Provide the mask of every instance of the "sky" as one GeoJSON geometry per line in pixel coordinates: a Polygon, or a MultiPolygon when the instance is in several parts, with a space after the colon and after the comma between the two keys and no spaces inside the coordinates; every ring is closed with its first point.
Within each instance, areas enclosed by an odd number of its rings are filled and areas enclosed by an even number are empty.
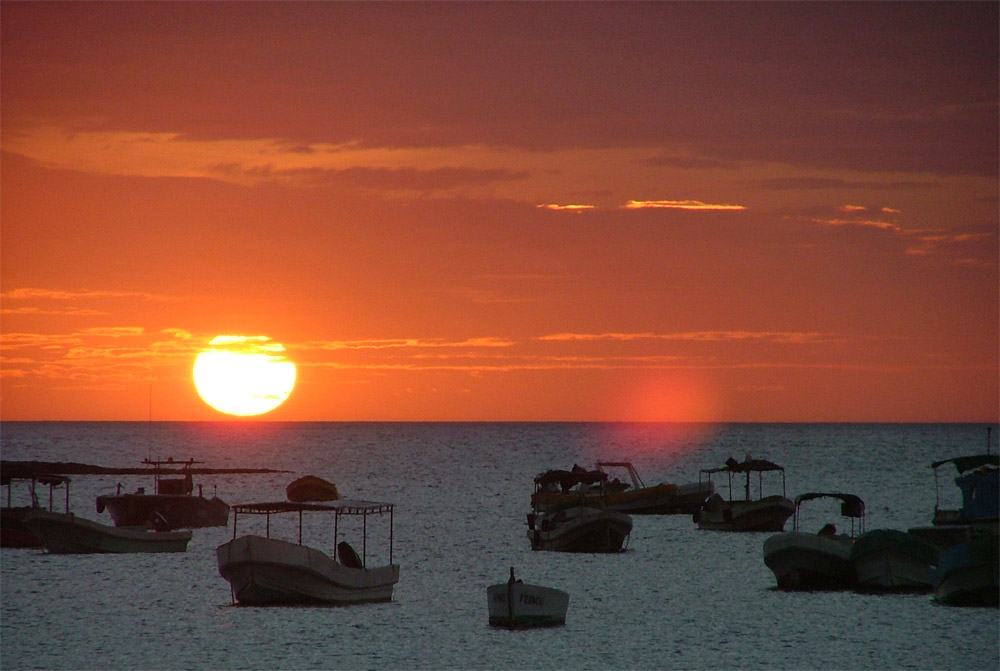
{"type": "Polygon", "coordinates": [[[1000,413],[999,5],[994,2],[900,3],[18,3],[0,4],[0,420],[216,420],[229,418],[201,400],[191,378],[194,359],[219,335],[280,345],[298,371],[291,396],[261,419],[271,421],[389,421],[996,422],[1000,413]]]}

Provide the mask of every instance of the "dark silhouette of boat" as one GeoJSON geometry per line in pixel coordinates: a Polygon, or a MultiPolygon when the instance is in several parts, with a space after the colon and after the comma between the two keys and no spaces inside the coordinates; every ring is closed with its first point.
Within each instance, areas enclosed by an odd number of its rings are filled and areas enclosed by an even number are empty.
{"type": "Polygon", "coordinates": [[[154,466],[154,493],[148,495],[141,486],[135,493],[121,493],[120,483],[116,494],[97,496],[96,509],[99,514],[107,509],[115,526],[141,526],[162,531],[178,529],[223,526],[228,525],[229,505],[214,495],[210,498],[204,496],[201,485],[195,495],[191,468],[194,464],[203,462],[146,459],[142,463],[154,466]],[[175,471],[165,471],[164,467],[181,466],[180,477],[165,477],[175,471]]]}
{"type": "Polygon", "coordinates": [[[36,488],[37,484],[49,485],[49,494],[48,511],[54,511],[54,488],[65,484],[65,512],[69,512],[69,478],[63,475],[49,474],[39,474],[26,477],[5,477],[1,484],[7,487],[6,505],[0,511],[0,546],[14,548],[38,548],[43,546],[42,538],[32,531],[23,521],[31,511],[46,510],[39,504],[36,488]],[[15,481],[23,481],[29,483],[30,505],[24,506],[12,506],[11,490],[15,481]]]}

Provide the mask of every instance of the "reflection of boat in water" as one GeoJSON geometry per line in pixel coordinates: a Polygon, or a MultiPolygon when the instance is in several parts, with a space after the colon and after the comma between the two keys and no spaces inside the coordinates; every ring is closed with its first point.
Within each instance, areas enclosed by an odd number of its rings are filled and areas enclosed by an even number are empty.
{"type": "Polygon", "coordinates": [[[291,482],[286,488],[286,495],[289,501],[296,502],[315,502],[334,501],[340,498],[336,485],[316,476],[306,475],[291,482]]]}
{"type": "Polygon", "coordinates": [[[997,536],[988,534],[971,537],[942,551],[938,568],[934,575],[934,590],[935,600],[948,605],[965,606],[997,606],[1000,602],[1000,548],[997,541],[997,536]]]}
{"type": "Polygon", "coordinates": [[[191,530],[162,532],[136,528],[116,527],[102,524],[68,513],[58,513],[37,509],[26,515],[24,522],[31,531],[41,538],[45,549],[52,554],[148,553],[185,552],[192,535],[191,530]]]}
{"type": "Polygon", "coordinates": [[[708,497],[701,509],[692,516],[700,529],[730,531],[782,531],[787,520],[795,512],[795,504],[785,496],[785,476],[783,467],[764,459],[751,459],[748,454],[744,462],[738,462],[730,456],[724,467],[701,470],[710,480],[715,473],[727,473],[729,483],[729,501],[725,500],[717,493],[708,497]],[[782,480],[782,495],[763,496],[763,476],[764,472],[780,472],[782,480]],[[733,499],[733,475],[745,475],[745,499],[733,499]],[[751,476],[754,472],[758,474],[758,499],[753,499],[751,493],[751,476]]]}
{"type": "Polygon", "coordinates": [[[774,574],[779,588],[791,590],[835,590],[852,588],[856,582],[856,575],[851,560],[851,552],[855,539],[855,520],[858,524],[857,533],[864,533],[865,504],[857,495],[837,493],[808,493],[796,497],[793,531],[776,534],[766,539],[763,548],[765,562],[774,574]],[[821,498],[833,498],[841,501],[841,514],[851,520],[851,535],[837,533],[834,524],[827,524],[816,533],[799,532],[799,510],[802,503],[821,498]]]}
{"type": "Polygon", "coordinates": [[[932,574],[939,561],[940,548],[932,543],[911,533],[892,529],[879,529],[866,532],[859,537],[851,548],[851,560],[857,576],[859,589],[874,591],[908,591],[927,592],[932,588],[932,574]]]}
{"type": "Polygon", "coordinates": [[[154,466],[154,494],[147,494],[142,486],[134,493],[121,493],[120,483],[116,494],[98,496],[96,500],[97,513],[102,513],[106,507],[115,526],[150,526],[162,531],[185,528],[196,528],[228,525],[229,505],[215,496],[208,498],[203,495],[201,484],[195,496],[191,467],[199,462],[194,461],[154,460],[146,459],[142,463],[154,466]],[[168,477],[164,467],[181,466],[180,477],[168,477]]]}
{"type": "MultiPolygon", "coordinates": [[[[632,529],[632,520],[627,514],[608,508],[601,496],[586,495],[581,492],[574,499],[544,508],[535,505],[532,512],[528,514],[528,536],[533,550],[605,553],[620,552],[632,529]]],[[[600,471],[586,471],[582,469],[571,471],[548,471],[535,477],[535,490],[548,488],[555,482],[560,482],[566,491],[579,484],[604,486],[607,482],[607,474],[600,471]]]]}
{"type": "Polygon", "coordinates": [[[392,563],[392,524],[393,504],[385,503],[343,500],[326,504],[289,502],[255,503],[234,506],[234,535],[232,540],[218,547],[216,552],[220,575],[230,583],[234,601],[244,605],[279,605],[302,604],[341,605],[386,601],[392,600],[393,587],[399,580],[399,566],[392,563]],[[306,513],[332,513],[334,517],[334,543],[337,548],[337,560],[314,548],[302,544],[302,517],[306,513]],[[389,513],[389,563],[383,566],[367,568],[367,517],[389,513]],[[365,522],[361,557],[346,541],[337,542],[341,516],[361,516],[365,522]],[[298,513],[298,543],[270,538],[270,515],[298,513]],[[238,517],[246,514],[266,516],[266,536],[252,535],[236,536],[238,517]]]}
{"type": "MultiPolygon", "coordinates": [[[[606,483],[578,483],[571,488],[555,486],[563,484],[553,479],[553,486],[536,490],[532,496],[532,505],[543,510],[548,507],[579,500],[580,495],[602,501],[611,509],[630,514],[668,514],[683,513],[690,514],[699,509],[704,501],[715,489],[711,482],[701,482],[678,485],[668,483],[646,486],[631,462],[598,461],[596,470],[608,473],[609,478],[606,483]],[[631,482],[625,482],[614,476],[615,470],[623,471],[631,482]]],[[[586,471],[582,467],[575,465],[569,473],[586,471]]]]}
{"type": "Polygon", "coordinates": [[[21,478],[15,477],[6,477],[2,483],[7,489],[6,505],[0,511],[0,547],[23,548],[35,548],[42,547],[42,539],[30,530],[23,522],[27,514],[35,510],[43,509],[39,503],[36,488],[37,484],[47,485],[49,489],[48,511],[54,511],[54,489],[65,484],[65,512],[69,512],[69,477],[47,473],[34,476],[21,478]],[[26,482],[30,498],[30,506],[12,506],[11,492],[14,482],[26,482]]]}
{"type": "Polygon", "coordinates": [[[569,594],[557,589],[524,583],[520,580],[515,580],[513,567],[511,567],[509,582],[492,585],[487,588],[489,625],[506,627],[512,629],[560,625],[565,623],[569,600],[569,594]]]}

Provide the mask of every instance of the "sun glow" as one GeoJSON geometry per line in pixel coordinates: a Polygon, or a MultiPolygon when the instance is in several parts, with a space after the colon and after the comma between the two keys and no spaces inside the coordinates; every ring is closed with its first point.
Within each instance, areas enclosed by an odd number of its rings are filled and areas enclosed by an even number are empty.
{"type": "Polygon", "coordinates": [[[265,336],[247,336],[219,335],[196,358],[193,369],[194,384],[201,398],[210,406],[223,413],[239,416],[260,415],[274,410],[288,398],[294,388],[296,377],[296,365],[284,356],[284,347],[265,336]]]}

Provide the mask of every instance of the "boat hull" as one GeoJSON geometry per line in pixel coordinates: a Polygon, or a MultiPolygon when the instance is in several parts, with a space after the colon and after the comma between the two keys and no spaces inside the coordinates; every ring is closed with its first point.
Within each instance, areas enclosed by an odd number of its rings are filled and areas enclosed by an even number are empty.
{"type": "Polygon", "coordinates": [[[994,536],[981,536],[951,547],[942,553],[940,564],[935,574],[934,593],[936,600],[947,605],[964,606],[1000,606],[1000,563],[998,563],[998,538],[994,536]]]}
{"type": "Polygon", "coordinates": [[[702,510],[696,514],[699,529],[725,531],[748,531],[779,532],[783,530],[788,518],[794,513],[795,507],[791,500],[780,496],[773,496],[754,501],[739,501],[723,502],[717,507],[702,510]]]}
{"type": "Polygon", "coordinates": [[[935,545],[919,537],[898,530],[875,530],[862,535],[852,548],[851,559],[858,581],[858,589],[869,591],[903,591],[926,592],[931,590],[933,585],[933,572],[938,562],[940,551],[935,545]]]}
{"type": "MultiPolygon", "coordinates": [[[[710,483],[692,483],[683,485],[663,484],[604,494],[598,493],[582,495],[583,500],[601,503],[611,509],[633,515],[676,514],[690,514],[699,509],[704,502],[714,491],[714,486],[710,483]]],[[[581,500],[581,494],[575,492],[569,493],[538,491],[531,496],[531,503],[537,510],[546,510],[553,507],[573,503],[581,500]]]]}
{"type": "Polygon", "coordinates": [[[237,538],[216,548],[219,574],[230,583],[235,600],[242,605],[346,605],[390,601],[399,576],[399,566],[395,564],[371,569],[346,567],[320,551],[303,545],[252,535],[237,538]]]}
{"type": "Polygon", "coordinates": [[[487,593],[489,625],[515,629],[561,625],[565,623],[569,600],[569,594],[557,589],[515,582],[510,582],[488,586],[487,593]]]}
{"type": "Polygon", "coordinates": [[[856,583],[856,576],[850,557],[853,540],[845,536],[830,536],[794,531],[771,536],[764,542],[764,561],[774,574],[779,588],[787,590],[832,590],[851,589],[856,583]]]}
{"type": "Polygon", "coordinates": [[[581,506],[576,509],[568,509],[569,515],[564,521],[556,518],[551,526],[542,521],[537,528],[529,528],[528,535],[533,550],[596,553],[607,553],[620,552],[632,529],[632,522],[630,517],[624,513],[581,506]]]}
{"type": "Polygon", "coordinates": [[[67,513],[56,513],[39,510],[26,515],[25,523],[30,530],[42,539],[42,543],[48,552],[54,554],[137,553],[185,552],[192,535],[190,531],[159,532],[108,526],[67,513]]]}
{"type": "Polygon", "coordinates": [[[230,506],[217,497],[209,498],[184,494],[120,494],[98,496],[96,504],[98,512],[107,509],[115,526],[144,526],[151,525],[158,529],[167,530],[221,526],[227,526],[230,506]]]}
{"type": "Polygon", "coordinates": [[[335,484],[315,476],[308,475],[291,482],[286,488],[286,495],[289,501],[296,502],[318,502],[339,500],[340,496],[335,484]]]}
{"type": "Polygon", "coordinates": [[[0,512],[0,547],[17,548],[37,548],[42,547],[42,540],[25,525],[24,520],[28,513],[38,509],[33,507],[15,507],[13,508],[3,508],[0,512]]]}

